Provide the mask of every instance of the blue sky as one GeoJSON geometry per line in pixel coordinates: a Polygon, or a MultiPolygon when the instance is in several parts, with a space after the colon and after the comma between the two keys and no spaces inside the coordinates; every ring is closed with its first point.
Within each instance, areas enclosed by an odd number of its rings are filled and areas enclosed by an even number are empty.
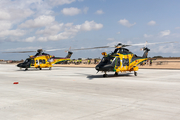
{"type": "MultiPolygon", "coordinates": [[[[126,0],[128,1],[120,0],[0,0],[0,51],[10,51],[33,50],[40,48],[47,49],[52,49],[69,48],[70,46],[73,48],[94,47],[99,46],[109,45],[113,46],[120,42],[127,44],[132,44],[143,43],[147,41],[150,43],[153,42],[180,41],[180,0],[126,0]]],[[[161,55],[166,57],[173,56],[175,57],[180,56],[180,51],[179,42],[174,44],[164,44],[148,46],[151,50],[149,56],[161,55]]],[[[74,51],[72,58],[76,58],[81,57],[85,58],[90,57],[92,58],[101,57],[101,52],[107,51],[107,53],[113,51],[113,49],[100,49],[98,50],[74,51]]],[[[36,53],[16,54],[8,54],[0,53],[0,59],[25,59],[28,55],[32,55],[36,53]]],[[[140,51],[141,46],[139,47],[129,47],[130,50],[136,54],[142,55],[142,51],[140,51]]],[[[67,54],[63,51],[56,51],[48,53],[57,56],[64,56],[67,54]]]]}

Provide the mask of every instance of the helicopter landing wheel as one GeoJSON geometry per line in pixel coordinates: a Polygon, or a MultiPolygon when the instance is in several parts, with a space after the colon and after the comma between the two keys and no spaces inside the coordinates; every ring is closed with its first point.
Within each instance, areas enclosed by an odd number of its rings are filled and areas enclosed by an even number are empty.
{"type": "Polygon", "coordinates": [[[114,72],[116,73],[113,75],[118,76],[118,72],[114,72]]]}
{"type": "Polygon", "coordinates": [[[25,68],[25,71],[29,70],[27,69],[29,68],[25,68]]]}
{"type": "Polygon", "coordinates": [[[49,70],[53,69],[51,68],[50,66],[49,70]]]}
{"type": "Polygon", "coordinates": [[[137,76],[137,72],[134,71],[134,75],[137,76]]]}
{"type": "Polygon", "coordinates": [[[42,68],[39,68],[39,70],[42,70],[42,68]]]}
{"type": "Polygon", "coordinates": [[[103,77],[107,77],[108,75],[107,74],[103,74],[103,77]]]}

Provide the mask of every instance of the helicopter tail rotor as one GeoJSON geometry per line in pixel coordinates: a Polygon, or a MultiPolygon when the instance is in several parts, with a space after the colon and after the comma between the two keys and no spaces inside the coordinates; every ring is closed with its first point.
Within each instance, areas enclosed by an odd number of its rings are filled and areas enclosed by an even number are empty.
{"type": "Polygon", "coordinates": [[[145,47],[142,48],[142,49],[144,52],[143,56],[141,57],[146,58],[147,58],[148,54],[148,52],[151,50],[149,48],[145,47]]]}
{"type": "Polygon", "coordinates": [[[70,58],[73,53],[73,52],[68,51],[68,56],[67,54],[66,58],[70,58]]]}

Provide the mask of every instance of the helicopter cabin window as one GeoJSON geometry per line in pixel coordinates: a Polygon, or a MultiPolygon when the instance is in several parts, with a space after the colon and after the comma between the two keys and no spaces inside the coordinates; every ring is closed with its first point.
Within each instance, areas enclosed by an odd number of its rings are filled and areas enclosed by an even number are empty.
{"type": "Polygon", "coordinates": [[[39,64],[42,64],[42,59],[40,59],[39,62],[39,64]]]}
{"type": "Polygon", "coordinates": [[[43,59],[42,62],[44,65],[46,63],[45,59],[43,59]]]}
{"type": "Polygon", "coordinates": [[[116,62],[116,66],[120,66],[120,58],[117,58],[116,62]]]}

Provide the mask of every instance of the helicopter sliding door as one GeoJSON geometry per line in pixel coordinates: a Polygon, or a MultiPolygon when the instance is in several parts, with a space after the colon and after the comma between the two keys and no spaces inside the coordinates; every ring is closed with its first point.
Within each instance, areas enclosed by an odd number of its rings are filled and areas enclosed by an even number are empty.
{"type": "Polygon", "coordinates": [[[127,59],[123,58],[122,61],[123,66],[129,66],[129,59],[127,59]]]}
{"type": "Polygon", "coordinates": [[[119,67],[121,65],[121,61],[120,58],[117,58],[116,62],[116,66],[119,67]]]}
{"type": "Polygon", "coordinates": [[[34,59],[31,59],[31,66],[34,66],[35,62],[34,59]]]}
{"type": "Polygon", "coordinates": [[[116,72],[123,71],[124,71],[128,70],[129,66],[129,58],[125,56],[119,56],[121,57],[117,57],[116,60],[115,68],[116,72]]]}

